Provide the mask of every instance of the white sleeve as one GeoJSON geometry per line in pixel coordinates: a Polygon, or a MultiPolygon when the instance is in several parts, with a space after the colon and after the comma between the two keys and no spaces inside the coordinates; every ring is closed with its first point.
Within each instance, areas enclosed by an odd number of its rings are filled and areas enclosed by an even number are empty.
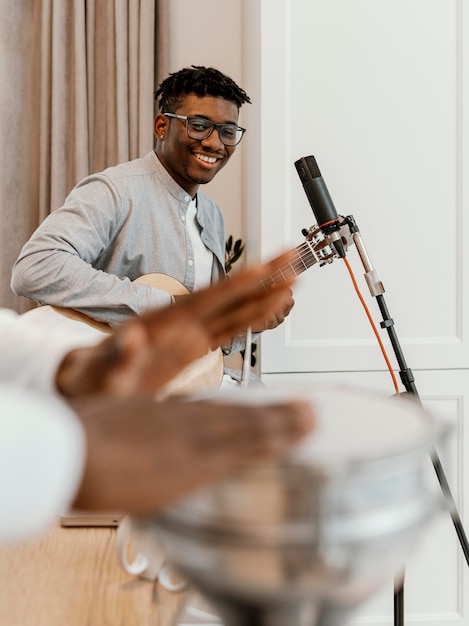
{"type": "Polygon", "coordinates": [[[15,386],[0,384],[0,542],[9,543],[34,536],[48,528],[72,502],[81,479],[85,458],[85,436],[79,420],[67,405],[58,398],[28,391],[15,386]]]}
{"type": "Polygon", "coordinates": [[[107,335],[84,323],[71,320],[56,312],[50,307],[40,307],[19,316],[12,311],[0,308],[0,381],[8,381],[29,388],[56,394],[55,379],[57,369],[66,354],[72,349],[95,344],[107,335]]]}

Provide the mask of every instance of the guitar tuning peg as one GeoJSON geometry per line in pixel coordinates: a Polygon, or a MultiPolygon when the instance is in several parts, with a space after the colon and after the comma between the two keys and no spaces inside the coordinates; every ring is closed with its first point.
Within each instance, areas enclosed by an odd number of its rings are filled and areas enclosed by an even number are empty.
{"type": "Polygon", "coordinates": [[[305,236],[306,237],[309,233],[308,229],[304,228],[301,231],[303,236],[305,236]]]}

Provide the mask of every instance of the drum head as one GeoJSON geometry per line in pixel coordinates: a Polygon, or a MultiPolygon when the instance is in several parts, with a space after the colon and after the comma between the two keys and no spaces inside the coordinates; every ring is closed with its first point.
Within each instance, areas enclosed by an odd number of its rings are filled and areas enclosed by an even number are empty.
{"type": "Polygon", "coordinates": [[[316,427],[294,450],[292,454],[295,460],[328,466],[338,464],[359,462],[401,454],[416,448],[427,446],[434,438],[437,425],[435,418],[425,411],[413,396],[390,397],[380,393],[342,386],[313,388],[308,391],[298,389],[298,397],[309,399],[315,413],[316,427]]]}
{"type": "Polygon", "coordinates": [[[256,387],[227,392],[220,392],[213,397],[213,401],[246,404],[269,404],[281,401],[302,399],[310,403],[313,409],[315,420],[315,426],[312,432],[293,448],[289,457],[301,462],[328,466],[399,454],[417,447],[425,446],[434,439],[436,433],[442,426],[432,415],[423,409],[418,400],[407,394],[400,397],[387,395],[383,393],[345,385],[312,385],[308,387],[302,386],[283,387],[256,387]]]}
{"type": "MultiPolygon", "coordinates": [[[[413,503],[423,491],[422,482],[430,445],[436,441],[437,422],[414,401],[341,386],[323,387],[306,389],[273,389],[257,388],[217,395],[213,400],[255,404],[266,404],[301,398],[312,404],[316,422],[313,431],[281,458],[247,465],[243,469],[216,485],[197,493],[167,510],[166,515],[192,527],[241,532],[244,526],[250,534],[255,526],[266,537],[266,525],[282,525],[282,534],[287,524],[306,524],[306,533],[310,533],[312,519],[319,516],[357,512],[390,506],[397,507],[396,503],[413,503]]],[[[299,538],[299,530],[296,525],[294,531],[299,538]]]]}

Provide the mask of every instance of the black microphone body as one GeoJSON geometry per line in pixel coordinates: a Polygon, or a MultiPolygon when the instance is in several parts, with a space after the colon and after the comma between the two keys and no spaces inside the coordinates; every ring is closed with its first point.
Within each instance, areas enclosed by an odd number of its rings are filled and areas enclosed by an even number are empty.
{"type": "MultiPolygon", "coordinates": [[[[295,162],[295,166],[314,214],[323,233],[327,236],[337,232],[340,227],[340,219],[314,156],[310,156],[301,158],[295,162]]],[[[337,238],[332,238],[331,242],[341,258],[345,257],[345,248],[339,235],[337,238]]]]}

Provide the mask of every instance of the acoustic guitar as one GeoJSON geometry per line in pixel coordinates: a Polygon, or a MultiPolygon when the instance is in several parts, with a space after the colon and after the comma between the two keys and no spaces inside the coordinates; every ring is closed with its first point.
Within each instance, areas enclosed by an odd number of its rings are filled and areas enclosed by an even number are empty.
{"type": "MultiPolygon", "coordinates": [[[[200,393],[216,390],[221,384],[224,369],[223,354],[220,348],[209,352],[203,357],[193,362],[185,368],[158,395],[159,399],[170,395],[200,393]]],[[[293,256],[291,262],[261,282],[265,288],[270,288],[273,284],[283,282],[292,275],[296,276],[317,263],[322,264],[331,262],[337,255],[323,238],[319,228],[315,227],[308,231],[304,242],[292,250],[293,256]]],[[[167,275],[155,273],[140,276],[135,282],[146,284],[167,292],[175,296],[189,293],[187,289],[177,280],[167,275]]],[[[80,312],[69,308],[54,306],[47,306],[53,311],[74,321],[84,323],[102,332],[111,333],[111,328],[108,324],[99,322],[80,312]]],[[[348,240],[343,236],[344,245],[347,246],[348,240]]]]}

